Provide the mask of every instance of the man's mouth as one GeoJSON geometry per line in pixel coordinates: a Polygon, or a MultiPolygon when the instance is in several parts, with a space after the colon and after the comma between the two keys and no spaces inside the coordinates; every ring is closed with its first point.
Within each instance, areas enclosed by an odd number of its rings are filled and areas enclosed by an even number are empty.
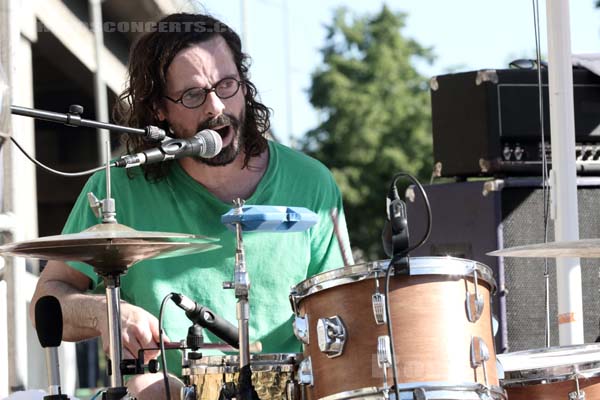
{"type": "Polygon", "coordinates": [[[227,125],[217,128],[213,128],[213,130],[217,132],[221,137],[222,138],[224,138],[229,134],[231,125],[227,125]]]}

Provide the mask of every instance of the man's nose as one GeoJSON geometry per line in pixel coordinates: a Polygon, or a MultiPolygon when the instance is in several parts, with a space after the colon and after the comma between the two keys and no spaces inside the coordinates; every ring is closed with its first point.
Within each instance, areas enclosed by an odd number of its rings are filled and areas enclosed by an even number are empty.
{"type": "Polygon", "coordinates": [[[207,115],[213,116],[217,116],[223,113],[225,106],[221,99],[220,99],[213,90],[207,94],[207,97],[204,106],[205,111],[207,115]]]}

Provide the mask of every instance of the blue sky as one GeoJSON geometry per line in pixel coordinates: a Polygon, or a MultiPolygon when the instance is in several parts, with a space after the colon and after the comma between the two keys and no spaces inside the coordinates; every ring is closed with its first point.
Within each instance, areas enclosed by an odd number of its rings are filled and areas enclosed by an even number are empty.
{"type": "MultiPolygon", "coordinates": [[[[287,144],[291,141],[288,126],[292,127],[291,137],[298,138],[318,124],[318,113],[310,106],[307,93],[311,74],[322,62],[319,50],[325,39],[324,25],[331,22],[334,8],[345,6],[358,15],[378,13],[385,2],[392,10],[405,12],[408,16],[403,34],[417,40],[421,45],[433,48],[436,59],[432,65],[418,65],[420,72],[429,77],[453,71],[466,71],[484,68],[505,68],[509,60],[535,54],[532,0],[453,0],[449,1],[415,0],[362,1],[358,0],[305,0],[301,1],[279,0],[197,0],[207,11],[225,21],[237,31],[241,32],[242,20],[241,3],[246,1],[247,51],[252,57],[251,75],[264,103],[275,111],[271,124],[278,139],[287,144]],[[286,41],[284,1],[287,1],[289,37],[286,41]],[[286,42],[289,42],[291,70],[286,69],[286,42]],[[287,99],[291,99],[291,112],[287,111],[287,99]],[[288,87],[291,95],[287,97],[288,87]]],[[[570,0],[571,42],[573,53],[600,53],[600,11],[593,7],[594,0],[570,0]]],[[[547,54],[545,1],[540,0],[542,52],[547,54]]]]}

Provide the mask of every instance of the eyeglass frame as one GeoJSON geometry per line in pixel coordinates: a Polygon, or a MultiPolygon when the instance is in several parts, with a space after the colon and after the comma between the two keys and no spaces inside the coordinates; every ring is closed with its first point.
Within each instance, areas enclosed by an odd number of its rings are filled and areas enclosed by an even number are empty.
{"type": "Polygon", "coordinates": [[[176,104],[180,104],[184,107],[188,109],[194,109],[202,106],[206,101],[208,97],[209,93],[214,92],[216,96],[220,99],[228,99],[236,95],[239,91],[244,81],[231,76],[222,79],[217,82],[209,88],[196,87],[192,87],[185,90],[178,99],[174,99],[166,95],[162,96],[176,104]],[[200,89],[204,92],[204,98],[202,102],[196,106],[190,107],[183,103],[183,97],[190,91],[200,89]],[[226,97],[221,97],[217,92],[217,88],[219,84],[227,80],[234,80],[238,85],[236,90],[230,95],[226,97]]]}

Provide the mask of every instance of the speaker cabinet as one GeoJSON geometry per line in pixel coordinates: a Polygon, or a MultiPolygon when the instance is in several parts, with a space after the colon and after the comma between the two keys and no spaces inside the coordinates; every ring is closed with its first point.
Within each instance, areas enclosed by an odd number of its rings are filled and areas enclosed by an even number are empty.
{"type": "MultiPolygon", "coordinates": [[[[498,249],[544,242],[543,193],[540,178],[508,178],[503,180],[459,182],[424,186],[432,207],[433,228],[430,238],[422,247],[413,252],[411,256],[431,256],[448,255],[480,261],[493,269],[498,285],[493,309],[499,321],[499,329],[496,338],[497,352],[516,351],[545,347],[545,289],[544,274],[545,268],[543,259],[491,257],[485,253],[498,249]]],[[[593,343],[600,334],[599,324],[600,312],[600,259],[581,259],[585,343],[593,343]]],[[[581,238],[600,238],[600,178],[584,177],[578,179],[578,195],[579,229],[581,238]]],[[[406,198],[411,242],[418,240],[424,233],[426,212],[418,191],[409,188],[406,198]]],[[[550,278],[550,297],[551,345],[558,345],[558,334],[555,261],[548,258],[550,278]]],[[[553,220],[548,222],[548,241],[554,241],[553,220]]]]}

